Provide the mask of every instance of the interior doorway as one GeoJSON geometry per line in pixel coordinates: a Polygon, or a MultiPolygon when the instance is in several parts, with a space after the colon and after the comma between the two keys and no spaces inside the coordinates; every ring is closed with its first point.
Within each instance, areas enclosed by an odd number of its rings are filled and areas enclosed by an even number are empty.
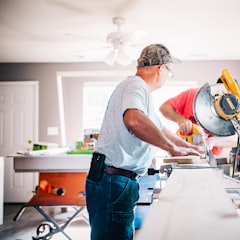
{"type": "Polygon", "coordinates": [[[5,158],[4,165],[4,202],[28,202],[32,196],[37,182],[37,173],[15,173],[13,163],[13,158],[7,156],[15,154],[20,150],[26,150],[32,146],[33,142],[38,140],[38,81],[7,81],[5,82],[0,82],[0,155],[5,158]]]}

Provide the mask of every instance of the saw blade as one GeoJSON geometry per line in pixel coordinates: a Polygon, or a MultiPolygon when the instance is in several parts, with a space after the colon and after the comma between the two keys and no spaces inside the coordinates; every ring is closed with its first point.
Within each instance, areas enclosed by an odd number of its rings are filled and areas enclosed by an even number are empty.
{"type": "MultiPolygon", "coordinates": [[[[214,105],[214,95],[210,94],[214,92],[214,88],[213,90],[207,82],[206,84],[202,86],[196,95],[194,100],[193,109],[195,118],[202,128],[206,130],[209,133],[213,135],[220,136],[228,136],[233,135],[235,134],[235,130],[230,120],[226,120],[222,118],[216,113],[214,105]]],[[[220,84],[213,85],[213,87],[215,86],[220,84]]]]}

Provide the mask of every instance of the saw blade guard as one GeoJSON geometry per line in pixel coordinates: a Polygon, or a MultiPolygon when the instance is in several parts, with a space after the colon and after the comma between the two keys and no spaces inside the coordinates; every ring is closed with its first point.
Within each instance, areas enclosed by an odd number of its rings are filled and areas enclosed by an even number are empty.
{"type": "Polygon", "coordinates": [[[204,129],[210,134],[217,136],[230,136],[235,134],[235,129],[231,121],[231,120],[224,119],[217,114],[215,107],[215,97],[217,93],[218,95],[220,90],[224,92],[224,85],[222,84],[216,84],[211,86],[207,83],[201,87],[196,95],[194,100],[193,109],[194,115],[196,120],[203,129],[204,129]]]}

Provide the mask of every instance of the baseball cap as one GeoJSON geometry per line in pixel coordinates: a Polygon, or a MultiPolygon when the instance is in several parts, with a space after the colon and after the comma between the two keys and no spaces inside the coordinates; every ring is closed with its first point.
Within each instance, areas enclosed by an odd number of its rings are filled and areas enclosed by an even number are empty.
{"type": "Polygon", "coordinates": [[[139,67],[151,66],[164,64],[171,63],[178,63],[182,62],[178,59],[172,56],[169,51],[164,45],[160,44],[151,44],[143,49],[139,58],[137,61],[138,64],[136,65],[139,67]]]}

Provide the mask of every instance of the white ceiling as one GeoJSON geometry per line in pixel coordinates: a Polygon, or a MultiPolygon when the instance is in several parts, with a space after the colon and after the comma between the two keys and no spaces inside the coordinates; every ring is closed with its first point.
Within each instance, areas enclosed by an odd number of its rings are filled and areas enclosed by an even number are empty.
{"type": "Polygon", "coordinates": [[[142,47],[149,43],[164,43],[175,56],[183,60],[240,60],[240,0],[136,0],[14,0],[0,0],[0,62],[69,62],[92,61],[102,61],[112,48],[106,41],[107,34],[117,30],[112,21],[112,17],[123,16],[127,20],[120,30],[130,33],[139,30],[146,32],[146,38],[139,43],[138,47],[126,48],[127,52],[133,59],[137,58],[142,47]]]}

